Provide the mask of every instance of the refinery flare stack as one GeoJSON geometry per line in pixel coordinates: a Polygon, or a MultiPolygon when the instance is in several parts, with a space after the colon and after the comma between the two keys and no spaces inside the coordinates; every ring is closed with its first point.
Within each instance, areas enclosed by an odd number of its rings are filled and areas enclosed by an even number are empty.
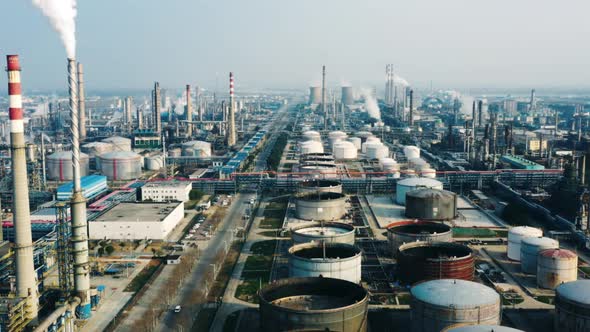
{"type": "Polygon", "coordinates": [[[18,55],[7,55],[7,61],[10,129],[11,142],[13,189],[13,208],[15,232],[14,251],[16,274],[16,296],[26,299],[28,319],[37,320],[38,310],[38,297],[33,258],[33,249],[29,202],[29,195],[25,149],[24,127],[21,89],[21,70],[18,55]]]}

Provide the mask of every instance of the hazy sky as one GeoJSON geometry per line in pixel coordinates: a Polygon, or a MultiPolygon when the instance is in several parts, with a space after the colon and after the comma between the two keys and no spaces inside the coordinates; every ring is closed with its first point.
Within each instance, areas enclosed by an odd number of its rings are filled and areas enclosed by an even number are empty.
{"type": "MultiPolygon", "coordinates": [[[[578,0],[290,0],[78,0],[78,59],[85,64],[87,89],[149,88],[158,79],[163,87],[180,87],[188,83],[214,88],[217,74],[219,89],[226,89],[228,71],[235,71],[237,87],[262,87],[303,88],[320,80],[321,64],[326,64],[331,85],[347,82],[356,85],[382,85],[385,63],[394,63],[397,72],[415,85],[428,86],[432,80],[435,87],[590,87],[590,0],[578,0]]],[[[20,53],[25,87],[62,90],[65,86],[65,52],[58,36],[50,27],[47,19],[27,0],[4,0],[0,15],[0,51],[4,67],[4,53],[20,53]]]]}

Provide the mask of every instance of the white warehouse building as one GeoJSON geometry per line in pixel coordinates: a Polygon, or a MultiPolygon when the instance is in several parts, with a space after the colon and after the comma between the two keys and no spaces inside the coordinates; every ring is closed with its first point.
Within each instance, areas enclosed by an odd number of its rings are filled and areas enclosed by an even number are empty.
{"type": "Polygon", "coordinates": [[[176,201],[185,202],[189,201],[189,195],[192,188],[192,183],[188,181],[166,181],[164,182],[150,182],[141,187],[141,200],[146,201],[163,202],[176,201]]]}
{"type": "Polygon", "coordinates": [[[122,202],[110,210],[89,223],[89,239],[96,240],[110,239],[115,240],[141,240],[145,239],[156,240],[166,240],[169,234],[184,217],[184,204],[180,202],[163,203],[155,202],[122,202]]]}

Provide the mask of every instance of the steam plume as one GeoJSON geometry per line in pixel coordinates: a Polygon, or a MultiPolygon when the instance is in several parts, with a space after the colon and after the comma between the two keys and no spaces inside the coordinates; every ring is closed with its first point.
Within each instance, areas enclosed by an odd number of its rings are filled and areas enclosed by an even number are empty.
{"type": "Polygon", "coordinates": [[[364,97],[365,103],[365,108],[367,112],[371,118],[374,118],[380,121],[381,119],[379,106],[378,106],[376,98],[373,94],[371,90],[369,89],[363,88],[365,89],[360,89],[360,94],[364,97]]]}
{"type": "Polygon", "coordinates": [[[59,33],[66,50],[68,58],[74,59],[76,54],[75,22],[75,18],[77,14],[77,9],[76,0],[33,0],[33,4],[38,7],[42,11],[44,15],[48,17],[53,28],[59,33]]]}

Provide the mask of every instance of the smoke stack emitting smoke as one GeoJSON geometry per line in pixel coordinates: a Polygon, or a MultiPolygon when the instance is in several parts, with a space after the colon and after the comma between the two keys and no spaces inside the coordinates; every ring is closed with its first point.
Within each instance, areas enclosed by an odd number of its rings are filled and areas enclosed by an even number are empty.
{"type": "Polygon", "coordinates": [[[75,21],[77,10],[76,0],[33,0],[34,5],[40,8],[44,15],[48,17],[53,28],[59,33],[66,50],[67,56],[69,58],[74,59],[76,55],[75,21]]]}
{"type": "Polygon", "coordinates": [[[376,119],[380,121],[381,119],[381,115],[379,107],[376,98],[370,89],[364,88],[359,91],[364,98],[365,102],[365,108],[370,117],[376,119]]]}

